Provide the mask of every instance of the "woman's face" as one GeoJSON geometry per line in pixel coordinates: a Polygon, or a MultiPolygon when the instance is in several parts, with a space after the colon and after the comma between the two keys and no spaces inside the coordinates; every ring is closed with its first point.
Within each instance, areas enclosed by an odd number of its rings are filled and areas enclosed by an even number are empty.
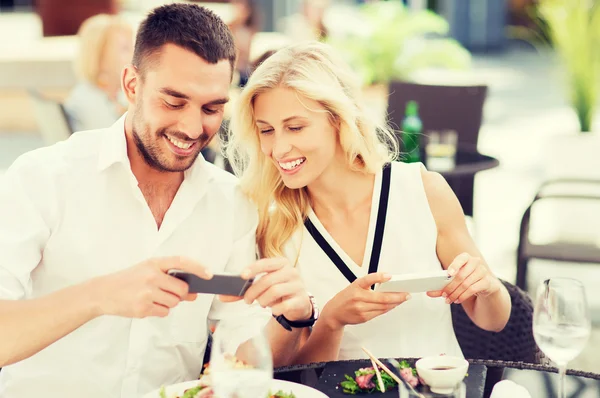
{"type": "Polygon", "coordinates": [[[284,184],[289,188],[296,189],[304,187],[317,180],[342,152],[338,142],[338,130],[330,121],[330,114],[317,102],[301,96],[291,89],[278,87],[263,93],[256,97],[254,104],[254,113],[259,135],[261,150],[274,163],[282,177],[284,184]]]}

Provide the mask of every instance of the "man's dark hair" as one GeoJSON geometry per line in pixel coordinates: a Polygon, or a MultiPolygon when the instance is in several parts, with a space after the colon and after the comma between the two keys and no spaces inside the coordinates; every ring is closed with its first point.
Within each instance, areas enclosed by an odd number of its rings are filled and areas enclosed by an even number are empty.
{"type": "Polygon", "coordinates": [[[165,44],[173,44],[193,52],[211,64],[215,64],[222,60],[229,60],[233,70],[236,58],[236,50],[232,34],[226,24],[216,15],[211,11],[198,5],[175,3],[162,6],[153,10],[141,24],[137,32],[133,60],[133,64],[143,73],[149,58],[157,55],[165,44]]]}

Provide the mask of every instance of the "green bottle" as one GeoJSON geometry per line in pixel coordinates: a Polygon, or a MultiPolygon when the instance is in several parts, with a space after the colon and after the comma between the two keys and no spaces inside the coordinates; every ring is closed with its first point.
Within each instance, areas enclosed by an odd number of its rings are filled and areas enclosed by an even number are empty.
{"type": "Polygon", "coordinates": [[[402,122],[401,147],[401,159],[407,163],[420,162],[420,156],[419,143],[422,131],[422,122],[418,114],[418,104],[414,101],[409,101],[406,106],[405,117],[402,122]]]}

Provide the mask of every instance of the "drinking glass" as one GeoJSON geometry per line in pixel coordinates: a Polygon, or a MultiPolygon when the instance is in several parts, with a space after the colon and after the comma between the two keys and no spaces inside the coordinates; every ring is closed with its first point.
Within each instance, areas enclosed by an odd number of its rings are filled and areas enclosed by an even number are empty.
{"type": "Polygon", "coordinates": [[[440,132],[434,131],[427,132],[428,141],[425,148],[426,156],[426,167],[433,171],[445,171],[452,170],[455,166],[455,161],[457,145],[457,132],[453,130],[445,130],[440,132]]]}
{"type": "Polygon", "coordinates": [[[272,351],[262,329],[252,327],[233,320],[221,320],[213,334],[213,339],[209,369],[210,378],[216,396],[223,398],[249,398],[266,397],[272,384],[273,374],[272,351]]]}
{"type": "Polygon", "coordinates": [[[552,278],[542,281],[537,291],[533,322],[533,331],[535,340],[542,352],[556,364],[559,370],[559,398],[565,398],[565,377],[568,362],[580,354],[589,339],[591,328],[590,314],[584,287],[580,281],[568,278],[552,278]]]}

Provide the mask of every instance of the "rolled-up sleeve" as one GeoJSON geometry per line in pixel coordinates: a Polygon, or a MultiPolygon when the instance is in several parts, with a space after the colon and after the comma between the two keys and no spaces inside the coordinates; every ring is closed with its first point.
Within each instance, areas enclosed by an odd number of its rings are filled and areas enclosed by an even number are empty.
{"type": "MultiPolygon", "coordinates": [[[[258,216],[256,208],[248,201],[237,188],[234,197],[234,240],[232,252],[227,263],[225,271],[229,273],[240,274],[242,270],[257,260],[256,249],[256,230],[258,222],[258,216]]],[[[243,300],[232,303],[223,303],[215,296],[208,318],[214,321],[218,321],[230,318],[237,318],[236,322],[240,322],[243,320],[244,325],[262,327],[268,322],[272,315],[270,309],[263,308],[257,303],[248,306],[243,300]]]]}
{"type": "MultiPolygon", "coordinates": [[[[30,186],[34,186],[36,182],[19,168],[15,166],[8,170],[6,174],[0,178],[0,299],[17,300],[25,298],[31,293],[31,272],[37,267],[41,260],[44,246],[50,234],[48,226],[24,185],[25,181],[30,186]]],[[[44,196],[44,192],[40,192],[40,196],[44,196]]]]}

